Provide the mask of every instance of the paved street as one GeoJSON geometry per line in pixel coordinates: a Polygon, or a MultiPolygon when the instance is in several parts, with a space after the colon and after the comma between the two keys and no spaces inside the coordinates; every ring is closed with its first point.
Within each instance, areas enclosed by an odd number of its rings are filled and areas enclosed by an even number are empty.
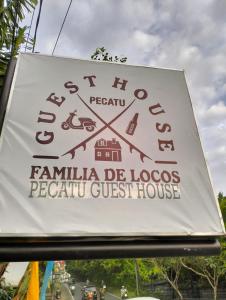
{"type": "Polygon", "coordinates": [[[116,300],[121,299],[121,298],[117,296],[107,292],[105,298],[105,300],[116,300]]]}
{"type": "MultiPolygon", "coordinates": [[[[61,296],[60,300],[82,300],[82,296],[81,289],[84,285],[84,283],[76,283],[75,286],[75,291],[73,292],[71,292],[68,284],[63,283],[61,286],[61,296]]],[[[117,296],[111,293],[107,292],[105,296],[105,300],[120,300],[120,297],[117,296]]]]}
{"type": "Polygon", "coordinates": [[[62,284],[61,287],[61,300],[74,300],[74,299],[67,284],[62,284]]]}
{"type": "MultiPolygon", "coordinates": [[[[84,284],[85,283],[79,283],[75,284],[75,287],[74,300],[81,300],[82,296],[81,291],[81,289],[84,284]]],[[[118,300],[121,298],[119,297],[114,295],[108,292],[107,292],[105,296],[105,300],[118,300]]]]}
{"type": "Polygon", "coordinates": [[[75,284],[75,288],[74,299],[77,300],[81,300],[81,292],[82,284],[75,284]]]}

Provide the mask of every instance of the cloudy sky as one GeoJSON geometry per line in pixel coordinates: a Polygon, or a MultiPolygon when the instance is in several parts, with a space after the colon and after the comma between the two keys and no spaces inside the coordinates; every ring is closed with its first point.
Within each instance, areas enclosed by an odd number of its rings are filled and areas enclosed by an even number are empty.
{"type": "MultiPolygon", "coordinates": [[[[222,191],[226,194],[226,0],[166,0],[162,1],[154,0],[73,0],[72,4],[54,55],[88,59],[97,47],[105,46],[111,54],[126,56],[128,64],[178,69],[184,69],[186,74],[187,82],[191,97],[204,151],[213,181],[215,193],[222,191]]],[[[44,0],[35,51],[46,54],[51,54],[61,25],[70,0],[44,0]]]]}

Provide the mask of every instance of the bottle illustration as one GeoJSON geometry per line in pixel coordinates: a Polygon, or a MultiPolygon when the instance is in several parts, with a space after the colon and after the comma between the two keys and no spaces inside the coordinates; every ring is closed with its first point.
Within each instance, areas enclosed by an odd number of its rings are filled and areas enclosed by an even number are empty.
{"type": "Polygon", "coordinates": [[[135,131],[137,125],[138,113],[135,113],[135,114],[131,121],[130,121],[126,130],[126,133],[129,135],[133,135],[135,131]]]}

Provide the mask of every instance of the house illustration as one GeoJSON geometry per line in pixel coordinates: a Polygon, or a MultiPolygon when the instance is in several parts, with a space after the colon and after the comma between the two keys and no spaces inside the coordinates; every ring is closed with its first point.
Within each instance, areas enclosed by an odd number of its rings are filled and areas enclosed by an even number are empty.
{"type": "Polygon", "coordinates": [[[95,149],[95,160],[100,161],[120,161],[122,160],[121,153],[121,147],[118,141],[117,142],[115,138],[112,138],[112,140],[106,140],[102,138],[102,139],[97,140],[94,147],[95,149]]]}

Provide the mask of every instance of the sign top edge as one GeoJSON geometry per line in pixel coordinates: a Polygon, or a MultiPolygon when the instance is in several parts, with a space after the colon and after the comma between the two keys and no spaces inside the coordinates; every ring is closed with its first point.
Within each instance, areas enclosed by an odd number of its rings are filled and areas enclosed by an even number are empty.
{"type": "Polygon", "coordinates": [[[68,56],[54,56],[49,54],[35,53],[20,52],[18,57],[23,56],[42,56],[48,58],[63,59],[67,60],[71,60],[85,62],[90,62],[96,64],[111,64],[121,66],[131,67],[136,68],[136,67],[141,68],[154,69],[166,71],[173,71],[185,73],[185,69],[167,68],[161,67],[157,67],[145,65],[141,65],[137,64],[137,65],[130,64],[117,62],[103,61],[89,59],[85,59],[68,56]]]}

